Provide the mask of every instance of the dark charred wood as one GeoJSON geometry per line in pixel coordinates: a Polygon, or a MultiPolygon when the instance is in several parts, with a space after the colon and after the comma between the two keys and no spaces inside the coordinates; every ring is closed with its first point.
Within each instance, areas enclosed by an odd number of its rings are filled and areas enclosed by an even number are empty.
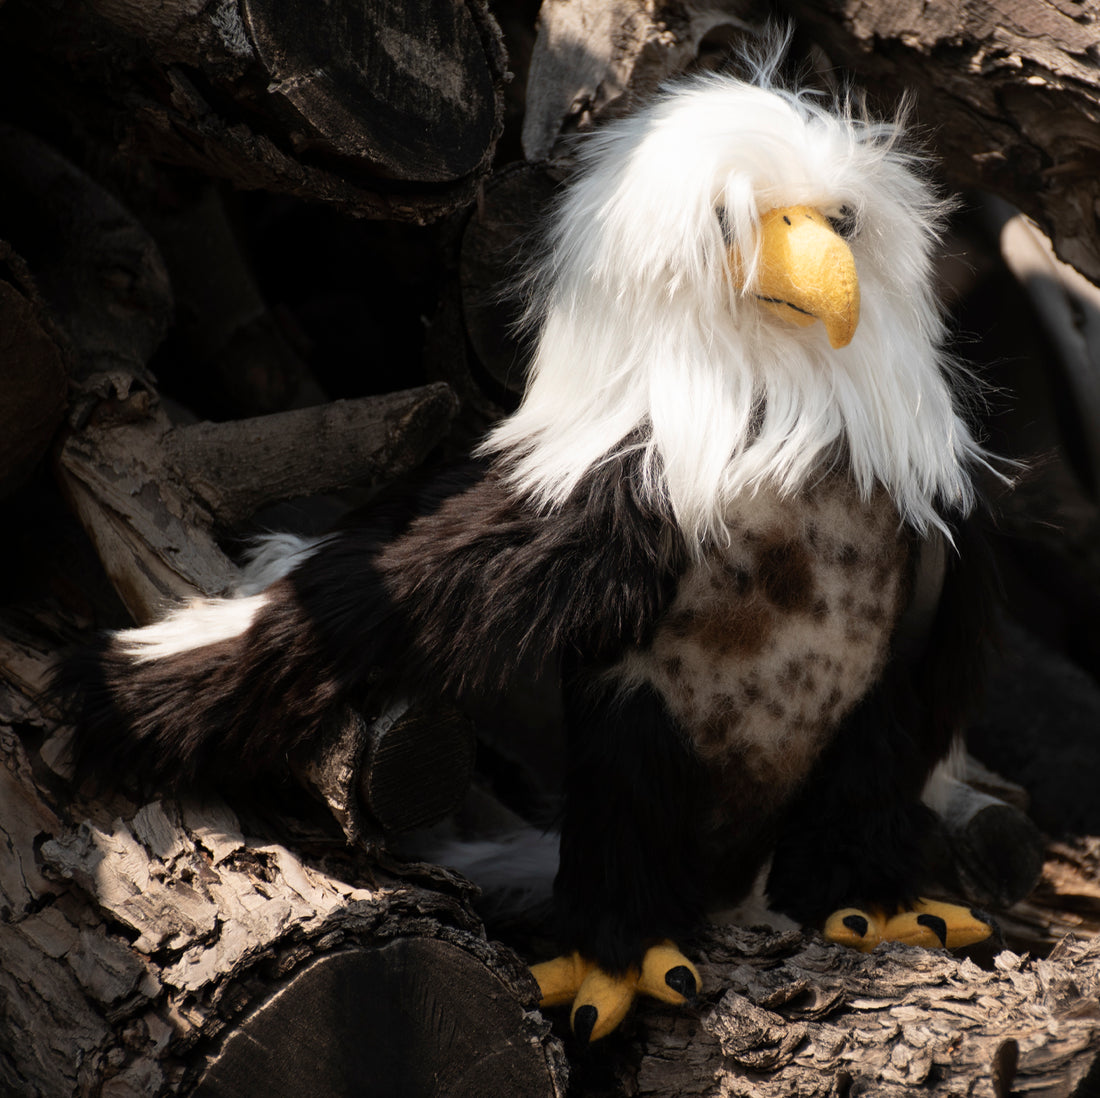
{"type": "Polygon", "coordinates": [[[389,3],[328,5],[323,11],[291,0],[243,0],[239,3],[165,4],[152,17],[141,3],[64,4],[47,15],[22,4],[8,19],[8,49],[31,52],[42,61],[37,79],[58,84],[45,89],[60,114],[77,117],[107,138],[118,127],[132,149],[162,161],[192,167],[246,189],[263,189],[326,202],[358,215],[425,222],[468,204],[489,164],[499,133],[504,60],[498,27],[481,0],[424,5],[389,3]],[[88,99],[95,99],[96,118],[81,113],[88,99]]]}
{"type": "Polygon", "coordinates": [[[61,422],[67,406],[68,358],[31,282],[24,263],[8,244],[0,241],[0,361],[4,362],[0,375],[0,499],[24,483],[45,453],[61,422]]]}

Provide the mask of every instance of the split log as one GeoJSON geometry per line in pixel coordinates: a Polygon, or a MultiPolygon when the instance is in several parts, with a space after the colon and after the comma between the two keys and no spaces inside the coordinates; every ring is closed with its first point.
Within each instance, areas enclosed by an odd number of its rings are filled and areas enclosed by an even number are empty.
{"type": "Polygon", "coordinates": [[[430,707],[399,701],[369,722],[355,710],[345,710],[336,718],[300,769],[305,782],[321,794],[350,842],[376,849],[385,836],[432,826],[456,810],[464,800],[472,778],[476,745],[472,723],[457,712],[445,707],[430,707]]]}
{"type": "Polygon", "coordinates": [[[652,93],[664,79],[693,65],[708,41],[719,44],[752,28],[737,8],[745,7],[744,16],[751,18],[753,5],[710,3],[655,3],[639,0],[544,0],[540,9],[538,33],[530,64],[523,130],[523,153],[530,162],[548,158],[562,133],[588,127],[595,119],[624,111],[639,98],[652,93]]]}
{"type": "Polygon", "coordinates": [[[235,0],[194,4],[179,0],[156,6],[120,0],[83,4],[71,0],[47,13],[20,4],[8,17],[6,63],[26,71],[25,53],[36,59],[32,80],[40,80],[55,110],[113,143],[118,129],[131,149],[163,162],[186,165],[246,189],[263,189],[329,203],[357,215],[424,222],[467,205],[488,166],[499,134],[504,60],[498,27],[481,0],[437,0],[426,5],[389,2],[328,4],[323,10],[286,0],[235,0]]]}
{"type": "Polygon", "coordinates": [[[993,199],[986,203],[987,217],[996,236],[1006,265],[1028,294],[1046,337],[1056,351],[1058,363],[1068,385],[1069,395],[1077,422],[1074,440],[1084,452],[1088,484],[1094,492],[1100,485],[1100,393],[1100,376],[1096,365],[1100,360],[1100,290],[1075,270],[1055,257],[1051,243],[1029,220],[1004,203],[993,199]]]}

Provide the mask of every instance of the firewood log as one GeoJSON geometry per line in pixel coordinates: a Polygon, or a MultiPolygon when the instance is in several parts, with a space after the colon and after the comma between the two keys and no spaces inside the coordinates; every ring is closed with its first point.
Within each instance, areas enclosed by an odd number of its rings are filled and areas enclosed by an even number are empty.
{"type": "Polygon", "coordinates": [[[419,3],[337,3],[324,6],[257,0],[196,5],[177,0],[156,7],[128,0],[87,4],[69,0],[48,12],[21,6],[7,21],[7,38],[13,65],[33,57],[32,68],[55,109],[112,141],[121,132],[128,147],[162,162],[187,165],[246,189],[264,189],[328,203],[358,215],[424,222],[468,204],[488,166],[499,134],[505,61],[497,25],[482,1],[419,3]]]}
{"type": "Polygon", "coordinates": [[[59,468],[65,488],[124,603],[138,622],[149,622],[173,602],[200,594],[223,594],[231,587],[237,571],[218,545],[214,533],[246,518],[263,504],[362,482],[393,478],[413,468],[440,439],[455,409],[452,395],[440,384],[399,394],[342,402],[223,424],[202,423],[174,428],[161,410],[136,423],[89,428],[68,438],[60,454],[59,468]]]}
{"type": "MultiPolygon", "coordinates": [[[[467,904],[469,889],[457,878],[429,867],[378,868],[349,852],[340,839],[303,824],[294,849],[270,837],[256,838],[227,805],[215,799],[175,801],[75,800],[50,769],[51,750],[29,749],[12,727],[13,719],[52,746],[60,736],[47,712],[0,681],[0,933],[0,1089],[3,1093],[143,1098],[153,1095],[322,1098],[407,1095],[560,1096],[565,1092],[561,1050],[534,1009],[538,990],[524,965],[507,949],[486,941],[467,904]]],[[[46,653],[0,640],[0,665],[19,650],[24,685],[45,675],[46,653]]]]}

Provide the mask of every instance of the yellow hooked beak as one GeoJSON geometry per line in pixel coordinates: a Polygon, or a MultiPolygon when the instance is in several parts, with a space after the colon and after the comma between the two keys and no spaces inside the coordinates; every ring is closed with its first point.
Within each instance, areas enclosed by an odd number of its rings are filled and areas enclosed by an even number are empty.
{"type": "MultiPolygon", "coordinates": [[[[860,293],[854,257],[849,247],[823,214],[810,206],[791,206],[767,211],[760,219],[760,256],[756,280],[750,291],[770,312],[796,326],[805,327],[820,319],[824,323],[831,347],[838,349],[849,345],[859,321],[860,293]]],[[[734,248],[730,255],[730,267],[739,288],[743,288],[739,255],[734,248]]]]}

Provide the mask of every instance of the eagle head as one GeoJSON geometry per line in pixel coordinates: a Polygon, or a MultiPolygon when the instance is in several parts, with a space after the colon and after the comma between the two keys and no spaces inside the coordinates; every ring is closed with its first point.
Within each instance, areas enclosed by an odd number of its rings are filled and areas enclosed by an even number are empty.
{"type": "Polygon", "coordinates": [[[866,497],[880,484],[890,492],[904,521],[922,532],[942,525],[942,509],[969,510],[973,498],[969,466],[983,455],[957,410],[951,384],[959,372],[944,349],[945,329],[932,281],[932,259],[947,205],[929,182],[927,159],[907,149],[900,121],[874,121],[845,101],[828,102],[817,92],[781,87],[764,66],[751,82],[715,73],[679,81],[644,108],[578,139],[578,170],[552,211],[542,249],[529,263],[527,316],[536,336],[523,402],[488,438],[482,451],[497,456],[514,488],[548,510],[564,503],[589,468],[626,448],[644,449],[645,491],[666,500],[690,547],[724,536],[730,500],[765,485],[787,494],[800,491],[841,462],[866,497]]]}

